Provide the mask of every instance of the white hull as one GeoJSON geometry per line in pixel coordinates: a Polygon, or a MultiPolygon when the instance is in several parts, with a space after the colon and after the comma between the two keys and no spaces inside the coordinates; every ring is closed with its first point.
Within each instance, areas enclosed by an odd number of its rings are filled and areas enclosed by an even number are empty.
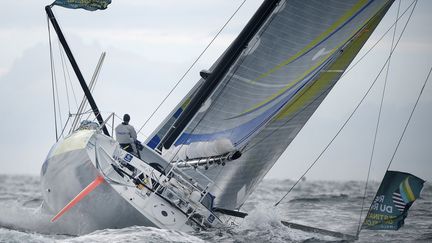
{"type": "MultiPolygon", "coordinates": [[[[43,210],[51,214],[55,215],[83,189],[97,177],[98,171],[92,162],[92,159],[87,152],[86,143],[93,134],[93,131],[80,131],[54,145],[46,159],[41,172],[41,182],[44,202],[43,203],[43,210]]],[[[91,232],[96,230],[108,228],[120,228],[137,225],[155,226],[132,207],[106,183],[103,183],[73,208],[54,223],[71,222],[76,222],[77,226],[72,233],[83,234],[91,232]]]]}
{"type": "MultiPolygon", "coordinates": [[[[181,200],[171,201],[166,198],[176,195],[175,191],[168,189],[176,179],[169,179],[147,164],[120,149],[117,142],[112,139],[93,130],[82,130],[73,133],[53,146],[43,166],[41,173],[41,181],[44,201],[43,208],[49,213],[55,215],[78,194],[98,176],[104,176],[105,181],[54,223],[75,222],[80,226],[76,228],[76,234],[82,234],[101,229],[126,227],[134,225],[138,225],[185,231],[190,231],[201,226],[205,222],[209,227],[217,222],[210,211],[202,213],[202,206],[199,201],[190,201],[186,191],[179,192],[187,199],[177,205],[173,205],[181,200]],[[125,176],[123,172],[132,176],[131,171],[119,163],[122,157],[127,157],[133,165],[146,175],[153,176],[153,180],[145,180],[149,185],[137,187],[132,177],[125,176]],[[202,215],[199,222],[190,217],[199,213],[202,215]],[[116,171],[113,167],[122,167],[116,171]],[[158,180],[156,184],[149,184],[158,180]],[[119,174],[118,170],[124,171],[119,174]],[[160,193],[155,193],[156,189],[160,193]]],[[[153,161],[161,158],[152,152],[144,156],[147,161],[153,161]]]]}

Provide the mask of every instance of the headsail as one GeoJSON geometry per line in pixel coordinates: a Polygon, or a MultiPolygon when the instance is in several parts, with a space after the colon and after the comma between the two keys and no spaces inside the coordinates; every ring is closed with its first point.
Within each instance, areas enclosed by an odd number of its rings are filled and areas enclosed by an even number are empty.
{"type": "Polygon", "coordinates": [[[387,171],[374,199],[368,213],[362,226],[363,229],[380,230],[397,230],[404,225],[404,220],[407,216],[408,210],[416,199],[418,198],[423,187],[425,181],[411,174],[397,171],[387,171]]]}
{"type": "MultiPolygon", "coordinates": [[[[217,87],[174,144],[179,147],[193,143],[228,139],[236,149],[244,153],[241,158],[232,163],[228,163],[225,167],[220,166],[210,167],[205,174],[216,182],[212,192],[216,197],[216,206],[233,210],[239,208],[297,134],[338,80],[383,17],[393,1],[378,0],[369,1],[282,1],[260,28],[217,87]]],[[[164,132],[173,124],[168,122],[152,136],[149,145],[157,138],[164,137],[164,132]]],[[[186,171],[192,176],[196,173],[192,169],[186,171]]],[[[174,110],[179,111],[180,105],[174,110]]]]}

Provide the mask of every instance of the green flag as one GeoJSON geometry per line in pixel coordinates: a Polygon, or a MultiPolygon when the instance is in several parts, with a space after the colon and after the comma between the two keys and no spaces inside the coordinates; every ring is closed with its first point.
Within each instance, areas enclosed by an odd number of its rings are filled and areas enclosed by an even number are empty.
{"type": "Polygon", "coordinates": [[[408,173],[393,171],[387,171],[379,188],[376,196],[371,206],[368,214],[362,226],[363,229],[378,230],[397,230],[404,224],[404,220],[408,214],[408,210],[415,200],[419,197],[424,182],[425,181],[417,177],[408,173]]]}
{"type": "Polygon", "coordinates": [[[91,11],[100,10],[106,9],[107,7],[111,2],[111,0],[55,0],[53,4],[67,8],[76,9],[80,8],[91,11]]]}

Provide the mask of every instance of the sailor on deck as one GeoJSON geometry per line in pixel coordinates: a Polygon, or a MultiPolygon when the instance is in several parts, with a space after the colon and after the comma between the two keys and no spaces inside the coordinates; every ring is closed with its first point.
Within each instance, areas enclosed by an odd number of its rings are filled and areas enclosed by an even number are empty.
{"type": "Polygon", "coordinates": [[[116,127],[115,129],[116,135],[116,139],[119,143],[121,147],[122,148],[128,152],[138,155],[135,145],[135,141],[137,140],[137,135],[135,130],[133,126],[129,125],[130,117],[127,113],[123,117],[123,122],[116,127]]]}

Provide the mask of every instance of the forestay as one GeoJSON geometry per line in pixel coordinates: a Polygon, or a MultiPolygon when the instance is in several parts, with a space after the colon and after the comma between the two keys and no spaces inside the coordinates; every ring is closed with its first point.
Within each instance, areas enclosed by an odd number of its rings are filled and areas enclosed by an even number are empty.
{"type": "MultiPolygon", "coordinates": [[[[216,182],[211,192],[216,196],[216,206],[228,209],[238,209],[291,142],[338,80],[383,17],[393,1],[382,0],[370,1],[282,1],[260,28],[220,82],[216,89],[210,96],[173,145],[178,147],[198,142],[210,142],[228,138],[235,149],[244,152],[242,157],[224,166],[212,166],[204,173],[216,182]]],[[[146,144],[155,149],[161,139],[179,116],[204,80],[200,80],[197,84],[155,132],[146,144]]],[[[192,177],[195,173],[193,169],[185,169],[192,177]]]]}

